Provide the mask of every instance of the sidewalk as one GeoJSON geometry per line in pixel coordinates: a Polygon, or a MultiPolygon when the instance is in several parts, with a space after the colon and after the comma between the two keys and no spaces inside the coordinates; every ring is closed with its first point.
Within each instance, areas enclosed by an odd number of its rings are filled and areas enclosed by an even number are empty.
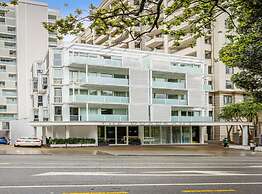
{"type": "MultiPolygon", "coordinates": [[[[230,149],[245,150],[249,150],[250,152],[250,146],[237,145],[231,144],[229,146],[230,149]]],[[[255,151],[258,152],[262,152],[262,146],[259,146],[255,148],[255,151]]]]}

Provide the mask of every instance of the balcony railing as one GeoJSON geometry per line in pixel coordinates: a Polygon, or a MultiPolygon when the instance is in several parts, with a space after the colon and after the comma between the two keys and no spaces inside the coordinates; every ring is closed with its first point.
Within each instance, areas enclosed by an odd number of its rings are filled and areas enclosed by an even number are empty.
{"type": "Polygon", "coordinates": [[[120,59],[109,59],[97,58],[81,56],[70,56],[70,63],[82,64],[93,65],[102,66],[106,66],[121,67],[122,65],[122,60],[120,59]]]}
{"type": "Polygon", "coordinates": [[[118,78],[103,77],[89,76],[86,80],[85,78],[79,81],[83,84],[88,84],[101,85],[105,85],[122,86],[128,86],[128,79],[118,78]]]}
{"type": "Polygon", "coordinates": [[[195,65],[189,66],[175,65],[171,64],[171,70],[172,68],[175,72],[182,73],[187,73],[196,74],[200,74],[202,73],[202,69],[200,67],[194,66],[195,65]]]}
{"type": "Polygon", "coordinates": [[[128,121],[128,115],[104,115],[94,114],[90,114],[89,117],[89,119],[87,120],[92,121],[128,121]]]}
{"type": "Polygon", "coordinates": [[[212,85],[208,85],[206,83],[203,87],[204,91],[209,91],[207,92],[212,91],[212,85]]]}
{"type": "Polygon", "coordinates": [[[153,103],[156,104],[162,104],[177,105],[185,105],[189,104],[187,102],[187,100],[170,99],[169,99],[153,98],[153,103]]]}
{"type": "Polygon", "coordinates": [[[185,89],[185,83],[183,82],[177,83],[171,82],[157,81],[153,81],[152,85],[154,89],[155,88],[162,88],[177,89],[185,89]]]}
{"type": "Polygon", "coordinates": [[[212,122],[213,120],[213,118],[212,117],[198,116],[172,116],[171,118],[172,122],[212,122]]]}
{"type": "Polygon", "coordinates": [[[128,103],[129,101],[129,97],[125,97],[111,96],[106,96],[90,95],[76,95],[74,99],[73,100],[73,96],[71,96],[71,100],[74,102],[84,102],[82,103],[88,102],[92,102],[109,103],[128,103]]]}
{"type": "Polygon", "coordinates": [[[85,119],[80,115],[70,115],[70,121],[85,121],[85,119]]]}

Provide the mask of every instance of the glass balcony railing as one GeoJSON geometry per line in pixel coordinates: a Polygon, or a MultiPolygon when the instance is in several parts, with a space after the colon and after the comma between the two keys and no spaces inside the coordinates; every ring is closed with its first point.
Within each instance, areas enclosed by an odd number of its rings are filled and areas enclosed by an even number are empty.
{"type": "Polygon", "coordinates": [[[86,121],[85,117],[84,117],[80,115],[70,115],[70,121],[86,121]]]}
{"type": "Polygon", "coordinates": [[[110,59],[96,58],[81,56],[70,56],[70,63],[82,64],[93,65],[102,66],[106,66],[121,67],[122,65],[122,60],[120,59],[110,59]]]}
{"type": "Polygon", "coordinates": [[[212,122],[213,120],[213,118],[212,117],[198,116],[172,116],[171,118],[172,122],[212,122]]]}
{"type": "Polygon", "coordinates": [[[207,92],[212,91],[212,85],[207,85],[206,83],[203,87],[204,92],[205,91],[209,91],[207,92]]]}
{"type": "Polygon", "coordinates": [[[156,104],[162,104],[177,105],[187,105],[187,100],[170,99],[169,99],[153,98],[153,103],[156,104]]]}
{"type": "Polygon", "coordinates": [[[73,100],[73,96],[71,96],[71,100],[74,102],[83,102],[83,103],[88,102],[92,102],[109,103],[120,103],[118,104],[127,103],[129,102],[129,97],[125,97],[111,96],[106,96],[90,95],[76,95],[73,100]]]}
{"type": "Polygon", "coordinates": [[[192,66],[180,66],[176,65],[176,66],[173,65],[171,66],[174,71],[180,73],[185,73],[196,74],[200,74],[202,73],[202,69],[200,67],[192,66]]]}
{"type": "Polygon", "coordinates": [[[128,79],[119,78],[103,77],[89,76],[86,80],[85,78],[81,80],[81,83],[84,84],[88,84],[105,85],[122,86],[128,86],[128,79]]]}
{"type": "Polygon", "coordinates": [[[154,89],[155,88],[162,88],[177,89],[185,89],[185,84],[184,82],[178,83],[171,82],[157,81],[153,81],[152,85],[154,89]]]}
{"type": "Polygon", "coordinates": [[[87,120],[92,121],[128,121],[128,115],[105,115],[93,114],[89,114],[88,118],[89,116],[89,119],[87,120]]]}

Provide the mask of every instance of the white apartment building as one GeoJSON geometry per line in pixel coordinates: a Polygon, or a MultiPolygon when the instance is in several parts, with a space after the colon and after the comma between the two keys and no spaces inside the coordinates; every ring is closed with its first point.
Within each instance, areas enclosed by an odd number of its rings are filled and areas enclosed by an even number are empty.
{"type": "MultiPolygon", "coordinates": [[[[142,38],[142,42],[119,43],[114,47],[126,48],[172,54],[184,56],[189,56],[196,57],[203,60],[208,70],[208,84],[213,88],[209,93],[208,108],[209,116],[217,120],[217,117],[222,107],[227,104],[242,101],[244,97],[243,92],[235,87],[230,80],[232,74],[238,70],[226,67],[224,64],[219,61],[219,50],[227,43],[226,34],[227,29],[226,26],[226,15],[221,15],[209,28],[210,33],[205,37],[199,38],[196,45],[192,48],[191,46],[193,42],[193,37],[189,36],[185,36],[178,47],[174,47],[172,38],[167,35],[161,34],[161,29],[156,29],[142,38]]],[[[75,42],[99,45],[114,45],[118,42],[127,42],[132,39],[126,33],[114,36],[106,35],[98,36],[88,30],[75,39],[75,42]]],[[[216,127],[214,128],[208,127],[208,140],[222,140],[226,135],[224,127],[216,127]]],[[[104,0],[99,7],[109,7],[112,1],[113,0],[104,0]]],[[[136,0],[128,0],[128,3],[133,4],[137,2],[136,0]]],[[[184,24],[177,28],[187,28],[189,25],[184,24]]],[[[164,0],[164,4],[168,5],[169,0],[164,0]]],[[[143,27],[142,25],[138,30],[143,27]]]]}
{"type": "Polygon", "coordinates": [[[29,119],[31,115],[31,108],[32,104],[31,99],[31,70],[33,62],[44,58],[47,54],[49,47],[56,47],[58,42],[56,36],[53,34],[49,34],[42,24],[44,22],[55,22],[58,16],[58,12],[55,10],[48,9],[48,4],[26,0],[21,0],[17,6],[0,7],[0,136],[8,136],[10,126],[8,121],[16,119],[29,119]]]}
{"type": "Polygon", "coordinates": [[[207,79],[207,69],[203,60],[193,57],[180,57],[175,55],[150,52],[131,49],[108,48],[101,46],[74,44],[63,46],[49,50],[49,56],[43,61],[34,64],[32,70],[32,84],[33,112],[30,125],[35,129],[34,134],[44,140],[48,137],[55,138],[85,137],[104,140],[112,144],[126,145],[131,138],[140,138],[143,144],[158,144],[203,143],[207,139],[206,132],[207,125],[212,124],[213,118],[209,116],[208,93],[210,89],[207,79]]]}

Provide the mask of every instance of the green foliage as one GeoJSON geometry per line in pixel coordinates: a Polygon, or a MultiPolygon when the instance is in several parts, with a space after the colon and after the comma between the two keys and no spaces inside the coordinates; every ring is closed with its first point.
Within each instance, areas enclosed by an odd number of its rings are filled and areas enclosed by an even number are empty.
{"type": "Polygon", "coordinates": [[[252,100],[247,100],[249,101],[246,101],[238,103],[228,105],[223,108],[219,116],[219,118],[229,122],[239,122],[243,121],[252,122],[256,123],[258,112],[262,111],[262,103],[258,103],[252,100]]]}
{"type": "Polygon", "coordinates": [[[92,138],[72,138],[64,139],[60,139],[54,138],[56,139],[51,139],[50,142],[50,144],[95,144],[96,140],[92,138]]]}

